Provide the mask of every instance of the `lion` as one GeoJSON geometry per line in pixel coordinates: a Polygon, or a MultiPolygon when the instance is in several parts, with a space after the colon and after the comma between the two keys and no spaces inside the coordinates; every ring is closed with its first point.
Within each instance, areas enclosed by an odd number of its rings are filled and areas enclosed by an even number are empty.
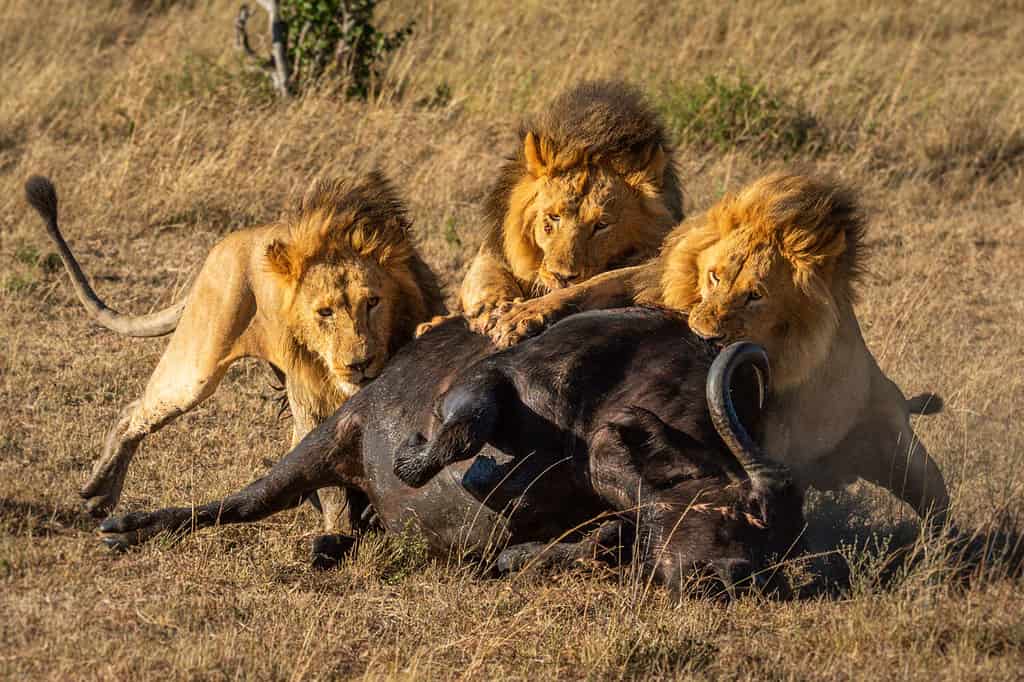
{"type": "MultiPolygon", "coordinates": [[[[134,317],[115,312],[97,297],[61,234],[57,219],[57,195],[50,180],[36,176],[26,183],[27,199],[43,218],[84,307],[97,322],[110,329],[130,336],[156,336],[174,332],[140,399],[128,404],[108,433],[102,453],[80,493],[93,516],[107,516],[117,505],[129,464],[143,439],[212,396],[227,370],[238,358],[253,357],[267,361],[282,382],[293,419],[292,446],[381,371],[390,356],[413,336],[417,325],[441,312],[442,298],[435,276],[415,251],[406,209],[388,180],[377,171],[355,179],[323,180],[312,185],[297,211],[274,223],[232,232],[211,249],[185,300],[153,315],[134,317]]],[[[328,533],[340,525],[346,499],[342,491],[321,491],[320,500],[328,533]]]]}
{"type": "Polygon", "coordinates": [[[723,345],[746,339],[766,347],[773,366],[773,390],[764,412],[762,443],[768,453],[793,468],[801,483],[827,491],[861,478],[886,487],[935,524],[943,523],[950,499],[940,470],[910,427],[909,414],[930,414],[942,408],[938,397],[927,393],[909,400],[881,371],[863,339],[854,309],[855,289],[861,270],[864,219],[850,191],[833,183],[794,173],[776,173],[759,179],[735,195],[727,195],[705,213],[680,224],[667,239],[659,256],[643,265],[607,273],[584,283],[517,306],[499,318],[491,333],[498,345],[506,346],[573,311],[635,304],[659,306],[688,313],[688,326],[705,340],[723,345]]]}
{"type": "MultiPolygon", "coordinates": [[[[495,312],[505,303],[531,298],[576,283],[608,270],[640,262],[656,254],[666,234],[683,216],[682,197],[675,167],[661,121],[636,89],[620,82],[586,81],[556,98],[546,112],[524,122],[519,131],[517,151],[501,167],[498,180],[485,201],[486,236],[462,283],[459,297],[462,313],[476,331],[487,331],[495,312]]],[[[420,333],[439,321],[421,328],[420,333]]]]}

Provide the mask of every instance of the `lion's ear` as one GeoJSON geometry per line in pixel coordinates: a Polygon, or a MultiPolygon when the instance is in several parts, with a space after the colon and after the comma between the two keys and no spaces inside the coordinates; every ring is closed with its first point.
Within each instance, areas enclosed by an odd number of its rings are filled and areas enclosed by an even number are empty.
{"type": "Polygon", "coordinates": [[[626,175],[626,182],[636,190],[648,196],[653,196],[660,194],[663,186],[664,174],[669,162],[669,157],[663,146],[655,143],[649,146],[639,158],[638,169],[626,175]]]}
{"type": "Polygon", "coordinates": [[[275,240],[267,246],[265,255],[266,261],[270,271],[279,276],[288,280],[297,280],[299,276],[299,265],[287,244],[281,240],[275,240]]]}
{"type": "Polygon", "coordinates": [[[544,140],[532,132],[527,132],[523,142],[524,146],[524,157],[527,169],[530,174],[536,178],[543,177],[549,173],[550,157],[550,150],[544,140]]]}

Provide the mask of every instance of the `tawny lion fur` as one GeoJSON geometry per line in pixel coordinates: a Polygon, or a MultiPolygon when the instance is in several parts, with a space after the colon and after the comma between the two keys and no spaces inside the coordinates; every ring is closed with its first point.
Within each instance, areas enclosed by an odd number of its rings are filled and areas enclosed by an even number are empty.
{"type": "MultiPolygon", "coordinates": [[[[105,516],[117,505],[129,464],[142,439],[211,396],[231,364],[243,356],[266,359],[284,383],[293,419],[292,446],[379,372],[393,352],[413,336],[416,326],[441,311],[441,295],[434,276],[415,251],[406,210],[389,182],[376,171],[357,179],[320,181],[312,186],[297,211],[272,224],[234,231],[211,249],[176,319],[164,333],[177,327],[141,398],[126,407],[107,437],[105,447],[81,493],[92,513],[105,516]]],[[[96,297],[62,238],[56,222],[56,195],[48,181],[34,177],[27,187],[30,202],[40,211],[61,251],[73,283],[85,305],[102,324],[132,335],[139,320],[111,311],[96,297]],[[94,314],[100,308],[107,317],[94,314]]],[[[320,491],[328,531],[337,525],[345,497],[337,491],[320,491]]]]}
{"type": "Polygon", "coordinates": [[[909,411],[931,412],[940,406],[919,397],[907,402],[899,388],[882,373],[864,342],[853,307],[863,254],[864,221],[852,193],[833,183],[793,173],[777,173],[759,179],[735,195],[728,195],[706,212],[679,225],[667,239],[658,257],[643,265],[604,274],[585,283],[518,305],[499,320],[491,333],[500,345],[507,345],[572,311],[632,304],[657,305],[688,312],[689,325],[697,334],[724,345],[744,338],[765,345],[773,366],[773,390],[764,415],[762,441],[767,453],[792,467],[803,483],[828,490],[862,478],[889,488],[923,515],[931,513],[935,522],[941,520],[950,502],[940,470],[910,428],[909,411]]]}
{"type": "Polygon", "coordinates": [[[459,291],[462,311],[476,329],[485,331],[496,308],[507,302],[534,297],[612,269],[638,263],[656,254],[665,235],[682,217],[682,194],[661,121],[636,90],[619,82],[584,82],[555,99],[547,111],[522,123],[515,154],[504,163],[484,206],[486,235],[459,291]]]}

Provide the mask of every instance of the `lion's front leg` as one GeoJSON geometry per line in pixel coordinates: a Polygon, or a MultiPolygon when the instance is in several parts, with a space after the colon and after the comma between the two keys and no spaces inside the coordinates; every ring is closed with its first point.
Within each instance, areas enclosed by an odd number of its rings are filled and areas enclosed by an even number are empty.
{"type": "Polygon", "coordinates": [[[486,331],[498,348],[507,348],[539,333],[552,324],[576,311],[571,289],[556,291],[541,297],[526,301],[516,300],[504,303],[494,311],[492,322],[486,331]]]}
{"type": "Polygon", "coordinates": [[[498,309],[496,319],[488,332],[495,344],[503,349],[539,333],[559,320],[576,312],[611,308],[636,304],[638,296],[634,280],[645,272],[647,266],[642,265],[610,271],[594,277],[577,285],[553,291],[544,296],[527,301],[503,305],[498,309]]]}
{"type": "Polygon", "coordinates": [[[463,315],[474,332],[487,335],[494,325],[498,311],[503,307],[523,300],[524,293],[515,276],[509,269],[500,256],[490,251],[485,245],[476,256],[460,287],[460,303],[463,315]]]}

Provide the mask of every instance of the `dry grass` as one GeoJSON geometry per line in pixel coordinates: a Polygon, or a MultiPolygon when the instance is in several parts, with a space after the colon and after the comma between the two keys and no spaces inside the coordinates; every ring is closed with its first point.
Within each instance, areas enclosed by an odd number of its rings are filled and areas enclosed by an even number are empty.
{"type": "MultiPolygon", "coordinates": [[[[74,678],[623,677],[1018,679],[1024,658],[1023,589],[998,566],[963,588],[933,547],[892,577],[871,534],[914,536],[909,512],[888,496],[868,488],[815,498],[809,510],[816,549],[842,551],[803,570],[807,580],[849,571],[846,588],[784,605],[749,599],[725,607],[698,599],[672,605],[660,591],[645,595],[627,572],[580,571],[505,581],[480,580],[465,566],[425,563],[414,544],[373,539],[352,564],[322,575],[306,569],[306,551],[317,523],[308,507],[255,526],[211,530],[173,546],[156,544],[123,556],[112,555],[90,535],[94,524],[78,515],[76,492],[117,409],[138,394],[165,342],[121,339],[85,321],[36,219],[23,202],[20,185],[31,172],[52,174],[62,194],[66,232],[100,289],[116,306],[142,312],[166,303],[225,231],[275,217],[315,176],[380,167],[397,179],[417,221],[425,255],[452,292],[478,241],[478,206],[519,112],[537,107],[581,76],[621,76],[640,82],[673,119],[689,206],[694,210],[787,159],[839,176],[859,188],[872,217],[870,271],[859,310],[869,344],[883,366],[909,393],[935,389],[947,398],[944,414],[918,420],[918,431],[945,471],[963,528],[980,528],[1017,513],[1024,498],[1018,406],[1024,398],[1018,346],[1024,330],[1024,70],[1024,7],[1019,3],[766,2],[741,6],[695,1],[669,14],[659,3],[502,3],[394,0],[385,7],[393,23],[415,17],[417,31],[392,63],[380,96],[368,104],[345,103],[331,90],[282,105],[242,74],[230,44],[235,1],[66,3],[53,0],[3,0],[0,14],[0,380],[0,677],[74,678]],[[806,143],[777,145],[772,134],[810,120],[806,143]],[[710,75],[721,88],[710,95],[699,88],[710,75]],[[736,87],[741,82],[759,88],[756,98],[736,87]],[[693,131],[711,131],[712,145],[693,131]]],[[[236,369],[210,403],[147,441],[128,478],[124,510],[203,501],[233,490],[283,450],[288,430],[275,419],[265,370],[252,363],[236,369]]]]}

